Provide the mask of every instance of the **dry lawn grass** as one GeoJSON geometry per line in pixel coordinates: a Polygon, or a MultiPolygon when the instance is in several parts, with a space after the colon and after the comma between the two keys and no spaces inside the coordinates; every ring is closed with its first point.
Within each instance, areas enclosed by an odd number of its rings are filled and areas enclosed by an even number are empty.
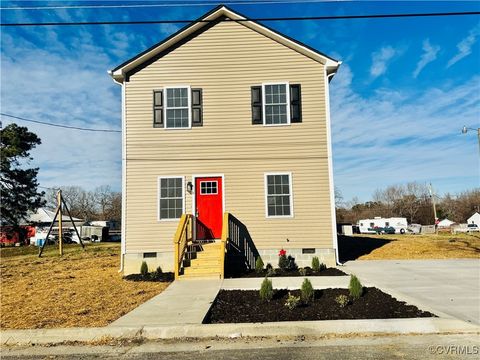
{"type": "Polygon", "coordinates": [[[377,248],[366,254],[359,257],[362,260],[404,259],[441,259],[464,258],[480,258],[480,234],[459,234],[439,233],[441,234],[417,235],[355,235],[356,240],[361,241],[361,238],[374,238],[388,241],[388,243],[377,248]]]}
{"type": "Polygon", "coordinates": [[[121,274],[118,273],[120,244],[94,244],[86,246],[85,253],[79,245],[66,245],[64,257],[60,258],[57,249],[50,245],[42,258],[38,258],[38,250],[34,247],[6,248],[0,250],[1,290],[1,303],[0,326],[3,329],[51,328],[56,327],[93,327],[104,326],[108,324],[164,290],[169,284],[154,282],[134,282],[123,280],[121,274]]]}

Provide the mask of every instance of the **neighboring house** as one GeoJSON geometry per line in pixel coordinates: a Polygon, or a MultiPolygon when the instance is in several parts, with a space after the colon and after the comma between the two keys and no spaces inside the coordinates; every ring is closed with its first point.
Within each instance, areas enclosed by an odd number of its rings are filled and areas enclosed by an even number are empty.
{"type": "MultiPolygon", "coordinates": [[[[283,248],[294,257],[300,266],[309,266],[314,255],[329,266],[335,265],[337,244],[336,238],[329,107],[329,82],[338,69],[340,62],[262,25],[252,21],[224,6],[219,6],[163,41],[108,72],[122,88],[123,167],[122,180],[122,267],[124,274],[138,273],[142,261],[147,261],[151,270],[160,265],[164,271],[174,271],[179,265],[187,275],[190,261],[184,261],[185,237],[195,241],[228,238],[226,267],[233,258],[228,255],[245,256],[243,265],[250,268],[259,254],[266,263],[277,266],[279,250],[283,248]]],[[[206,250],[208,245],[186,247],[186,258],[200,258],[196,251],[206,250]]],[[[223,275],[223,269],[199,270],[198,275],[223,275]]]]}
{"type": "Polygon", "coordinates": [[[448,228],[454,224],[455,224],[455,222],[450,220],[446,218],[442,220],[437,224],[438,229],[439,228],[448,228]]]}
{"type": "Polygon", "coordinates": [[[472,215],[472,216],[467,219],[467,224],[476,224],[480,226],[480,213],[476,212],[472,215]]]}

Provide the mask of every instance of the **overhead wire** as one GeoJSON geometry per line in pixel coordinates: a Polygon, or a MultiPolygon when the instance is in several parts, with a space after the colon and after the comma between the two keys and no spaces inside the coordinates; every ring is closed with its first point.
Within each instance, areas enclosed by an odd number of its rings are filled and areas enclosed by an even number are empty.
{"type": "Polygon", "coordinates": [[[109,129],[103,129],[89,128],[59,124],[36,120],[30,119],[25,118],[9,114],[4,113],[0,113],[0,115],[6,117],[15,119],[28,122],[40,124],[54,127],[65,128],[75,130],[83,131],[98,132],[117,133],[121,133],[121,130],[109,129]]]}
{"type": "MultiPolygon", "coordinates": [[[[320,20],[341,20],[364,19],[393,18],[428,17],[463,16],[480,15],[480,11],[466,11],[464,12],[450,12],[428,13],[408,13],[386,14],[349,15],[323,16],[291,17],[268,17],[256,18],[234,19],[227,18],[219,21],[247,22],[254,21],[261,21],[265,22],[272,21],[297,21],[320,20]]],[[[5,27],[30,26],[72,26],[95,25],[137,25],[160,24],[191,23],[191,22],[204,23],[218,22],[218,19],[210,20],[176,19],[178,20],[142,20],[134,21],[130,20],[126,21],[95,21],[73,22],[40,22],[18,23],[1,23],[0,26],[5,27]]]]}

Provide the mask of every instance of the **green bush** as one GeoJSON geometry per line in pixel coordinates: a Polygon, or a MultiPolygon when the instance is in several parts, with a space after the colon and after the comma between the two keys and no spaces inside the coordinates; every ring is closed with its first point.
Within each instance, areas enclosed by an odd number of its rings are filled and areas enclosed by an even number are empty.
{"type": "Polygon", "coordinates": [[[287,269],[289,265],[289,261],[286,255],[287,254],[283,254],[279,256],[279,260],[278,264],[280,269],[284,270],[288,270],[287,269]]]}
{"type": "Polygon", "coordinates": [[[273,268],[269,268],[267,271],[266,276],[268,277],[272,277],[276,275],[277,274],[277,270],[273,268]]]}
{"type": "Polygon", "coordinates": [[[343,308],[349,304],[349,300],[348,296],[341,294],[343,295],[338,295],[335,299],[336,303],[339,304],[340,307],[343,308]]]}
{"type": "Polygon", "coordinates": [[[301,300],[302,300],[304,304],[308,304],[314,301],[314,290],[310,280],[306,279],[304,279],[304,280],[301,287],[301,300]]]}
{"type": "Polygon", "coordinates": [[[296,259],[289,255],[287,258],[288,261],[287,270],[292,271],[297,270],[298,268],[298,267],[295,261],[295,260],[296,259]]]}
{"type": "Polygon", "coordinates": [[[318,257],[314,256],[312,259],[312,270],[316,272],[319,272],[320,270],[320,265],[318,257]]]}
{"type": "Polygon", "coordinates": [[[255,270],[257,273],[261,273],[263,271],[264,265],[264,264],[260,256],[258,256],[255,263],[255,270]]]}
{"type": "Polygon", "coordinates": [[[160,266],[158,266],[156,270],[156,273],[159,275],[161,275],[163,272],[160,266]]]}
{"type": "Polygon", "coordinates": [[[307,273],[307,269],[303,268],[299,268],[299,272],[301,276],[305,276],[307,273]]]}
{"type": "Polygon", "coordinates": [[[267,271],[271,269],[273,269],[273,267],[271,263],[267,263],[267,266],[266,264],[265,268],[267,271]]]}
{"type": "Polygon", "coordinates": [[[292,310],[298,307],[299,304],[301,299],[299,297],[292,295],[289,291],[288,297],[284,305],[289,309],[292,310]]]}
{"type": "Polygon", "coordinates": [[[149,272],[147,263],[144,261],[143,261],[140,268],[140,274],[145,277],[146,276],[147,276],[149,272]]]}
{"type": "Polygon", "coordinates": [[[260,299],[263,301],[269,302],[273,297],[274,292],[273,291],[272,281],[267,278],[265,278],[261,284],[261,288],[259,292],[260,299]]]}
{"type": "Polygon", "coordinates": [[[359,299],[362,296],[363,292],[363,287],[359,280],[355,275],[351,275],[350,279],[349,288],[349,292],[352,299],[355,300],[359,299]]]}
{"type": "Polygon", "coordinates": [[[319,266],[320,271],[323,271],[327,269],[327,266],[323,263],[322,262],[319,266]]]}

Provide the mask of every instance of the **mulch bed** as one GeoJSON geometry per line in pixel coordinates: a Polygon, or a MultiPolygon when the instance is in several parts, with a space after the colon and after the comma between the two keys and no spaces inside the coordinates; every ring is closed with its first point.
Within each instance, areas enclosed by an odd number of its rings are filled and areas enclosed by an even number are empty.
{"type": "Polygon", "coordinates": [[[346,276],[347,274],[340,270],[336,268],[327,268],[323,270],[317,272],[308,267],[304,268],[305,272],[304,274],[301,274],[298,269],[294,270],[284,270],[277,268],[274,273],[267,274],[267,270],[263,270],[260,272],[252,271],[245,273],[232,275],[228,277],[237,278],[246,278],[271,277],[289,277],[312,276],[346,276]]]}
{"type": "MultiPolygon", "coordinates": [[[[203,323],[243,323],[266,322],[293,321],[324,320],[408,318],[427,317],[435,317],[435,315],[428,312],[421,311],[416,307],[398,300],[374,287],[364,288],[364,295],[359,299],[342,308],[334,299],[339,295],[349,295],[348,289],[333,289],[315,290],[315,301],[309,305],[302,305],[292,310],[288,309],[285,304],[289,292],[285,290],[276,290],[274,297],[270,302],[262,302],[259,297],[259,291],[231,290],[221,290],[217,296],[206,318],[203,323]]],[[[291,295],[300,296],[300,290],[292,290],[291,295]]]]}
{"type": "Polygon", "coordinates": [[[174,273],[170,272],[165,272],[160,274],[154,273],[150,273],[145,276],[141,274],[131,274],[124,277],[125,280],[137,282],[170,282],[174,281],[174,273]]]}

